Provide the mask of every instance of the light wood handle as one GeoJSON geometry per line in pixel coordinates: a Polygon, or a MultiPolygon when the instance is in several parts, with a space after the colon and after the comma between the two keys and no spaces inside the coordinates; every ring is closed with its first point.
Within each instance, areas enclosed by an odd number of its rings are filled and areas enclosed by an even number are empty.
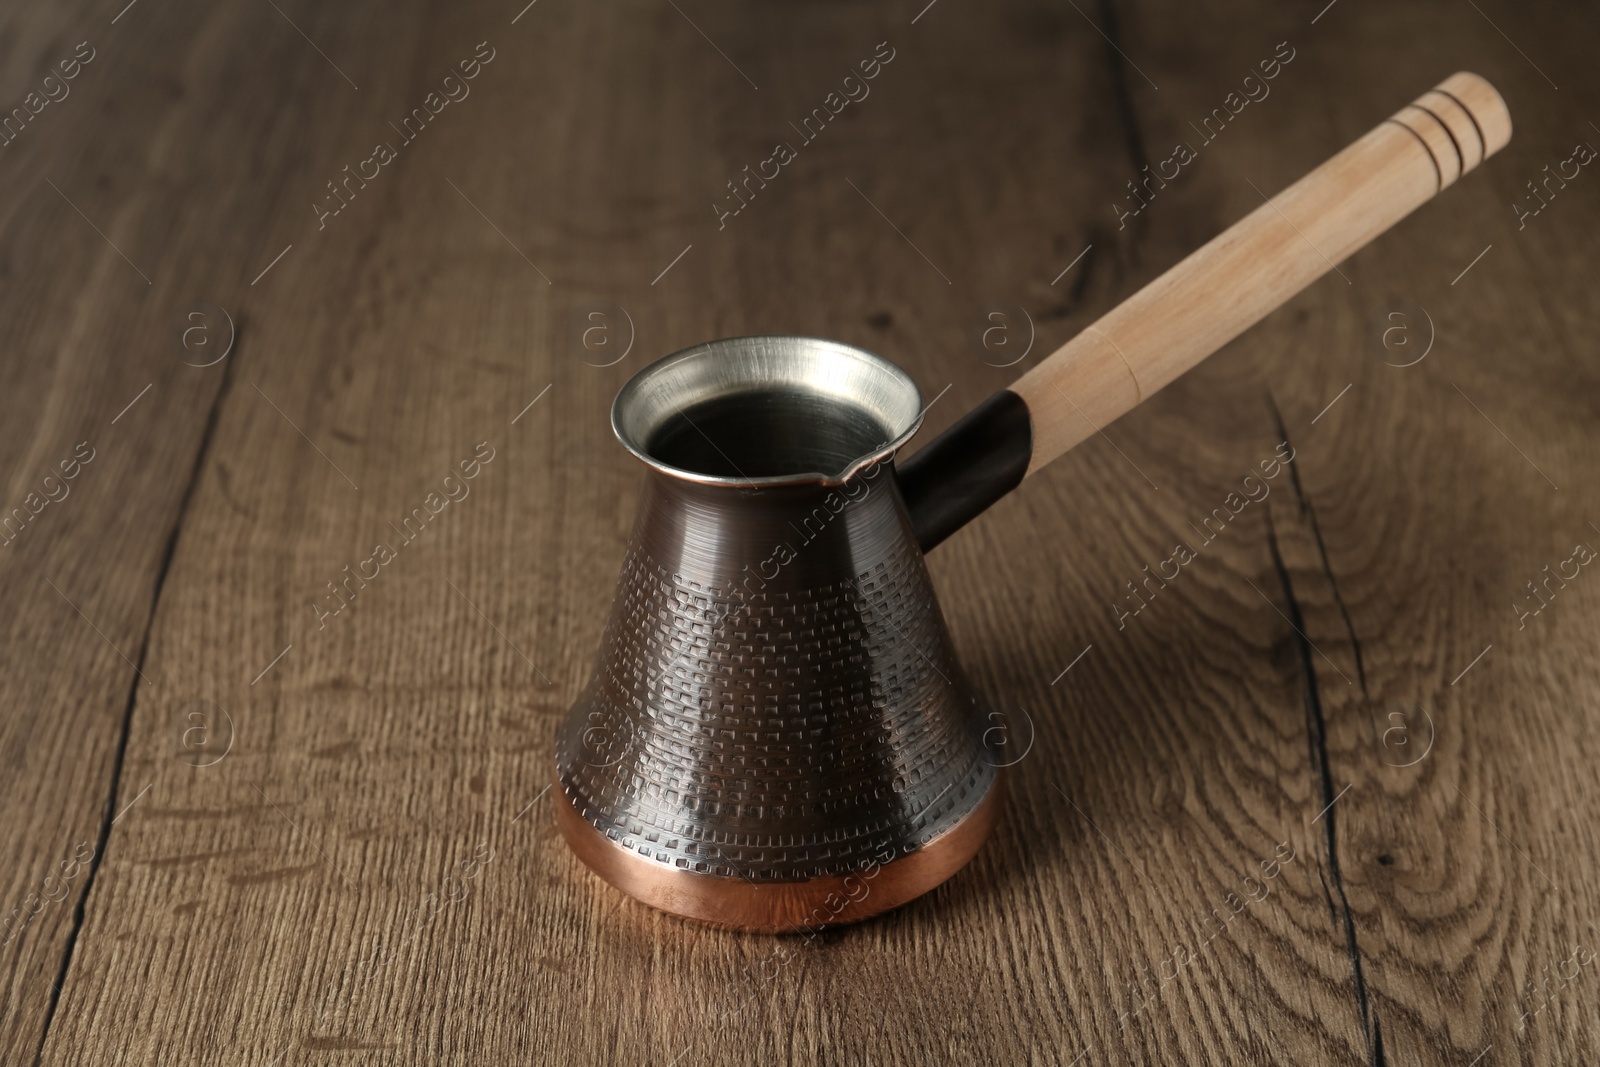
{"type": "Polygon", "coordinates": [[[1511,118],[1499,93],[1482,77],[1458,72],[1265,203],[1097,321],[1019,379],[1010,389],[1025,401],[1034,429],[1029,475],[1132,408],[1254,324],[1506,144],[1511,134],[1511,118]]]}

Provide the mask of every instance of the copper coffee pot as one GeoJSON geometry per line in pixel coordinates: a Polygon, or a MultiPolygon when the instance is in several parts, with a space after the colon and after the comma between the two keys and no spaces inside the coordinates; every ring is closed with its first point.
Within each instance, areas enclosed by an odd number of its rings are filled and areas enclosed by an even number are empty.
{"type": "Polygon", "coordinates": [[[1206,357],[1508,143],[1511,119],[1497,91],[1477,75],[1457,73],[1212,240],[962,419],[896,469],[893,457],[919,427],[924,403],[912,379],[893,364],[849,345],[797,337],[748,337],[701,344],[647,366],[621,389],[611,411],[615,435],[646,467],[644,492],[593,678],[560,729],[556,751],[557,819],[572,849],[601,877],[647,904],[686,918],[750,931],[798,931],[862,919],[912,900],[948,879],[974,855],[998,820],[1005,780],[984,740],[988,722],[959,667],[922,555],[1036,471],[1206,357]]]}

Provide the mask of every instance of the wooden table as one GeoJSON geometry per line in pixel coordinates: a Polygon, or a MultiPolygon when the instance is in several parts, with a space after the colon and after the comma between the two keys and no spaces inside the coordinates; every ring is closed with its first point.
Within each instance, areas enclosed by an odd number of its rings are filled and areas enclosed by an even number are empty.
{"type": "Polygon", "coordinates": [[[729,3],[166,3],[16,7],[4,17],[3,105],[25,107],[3,150],[4,473],[3,633],[0,1061],[6,1064],[797,1063],[1582,1063],[1600,1056],[1595,712],[1600,580],[1582,560],[1599,541],[1595,268],[1600,176],[1588,169],[1536,202],[1527,184],[1600,139],[1594,16],[1548,2],[1130,4],[805,4],[753,12],[729,3]],[[774,956],[772,940],[697,928],[648,911],[595,881],[557,838],[547,791],[553,730],[589,672],[641,476],[606,422],[616,388],[653,357],[717,335],[793,331],[859,343],[908,367],[929,398],[934,432],[1236,218],[1455,69],[1477,70],[1502,89],[1517,124],[1510,148],[1203,366],[1033,480],[930,557],[956,643],[983,697],[1031,738],[999,832],[970,868],[912,907],[774,956]],[[1282,446],[1294,462],[1137,615],[1118,619],[1133,581],[1282,446]],[[1199,156],[1123,226],[1126,184],[1182,140],[1199,156]],[[793,128],[874,53],[887,54],[869,88],[808,142],[793,128]],[[346,602],[330,592],[432,499],[438,514],[346,602]],[[1293,59],[1209,142],[1195,128],[1275,52],[1293,59]],[[786,141],[801,147],[779,176],[736,201],[727,187],[786,141]],[[444,499],[444,476],[478,455],[466,496],[444,499]]]}

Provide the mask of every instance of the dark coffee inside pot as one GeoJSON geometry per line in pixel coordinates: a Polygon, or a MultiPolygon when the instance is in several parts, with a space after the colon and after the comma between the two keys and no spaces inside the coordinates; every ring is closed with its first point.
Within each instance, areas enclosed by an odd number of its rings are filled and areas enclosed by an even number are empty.
{"type": "Polygon", "coordinates": [[[649,439],[646,450],[661,464],[702,475],[730,478],[758,478],[838,472],[858,458],[883,447],[892,435],[867,410],[822,394],[793,391],[761,390],[716,397],[668,417],[649,439]]]}

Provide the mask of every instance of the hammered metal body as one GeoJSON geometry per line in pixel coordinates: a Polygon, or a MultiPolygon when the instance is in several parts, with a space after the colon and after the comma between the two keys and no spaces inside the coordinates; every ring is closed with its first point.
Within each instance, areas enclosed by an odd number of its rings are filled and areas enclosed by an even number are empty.
{"type": "Polygon", "coordinates": [[[834,486],[736,487],[696,484],[650,470],[593,678],[559,733],[557,778],[571,808],[599,836],[661,869],[757,885],[825,884],[914,854],[967,820],[991,794],[998,773],[983,747],[981,719],[959,666],[887,459],[834,486]]]}

